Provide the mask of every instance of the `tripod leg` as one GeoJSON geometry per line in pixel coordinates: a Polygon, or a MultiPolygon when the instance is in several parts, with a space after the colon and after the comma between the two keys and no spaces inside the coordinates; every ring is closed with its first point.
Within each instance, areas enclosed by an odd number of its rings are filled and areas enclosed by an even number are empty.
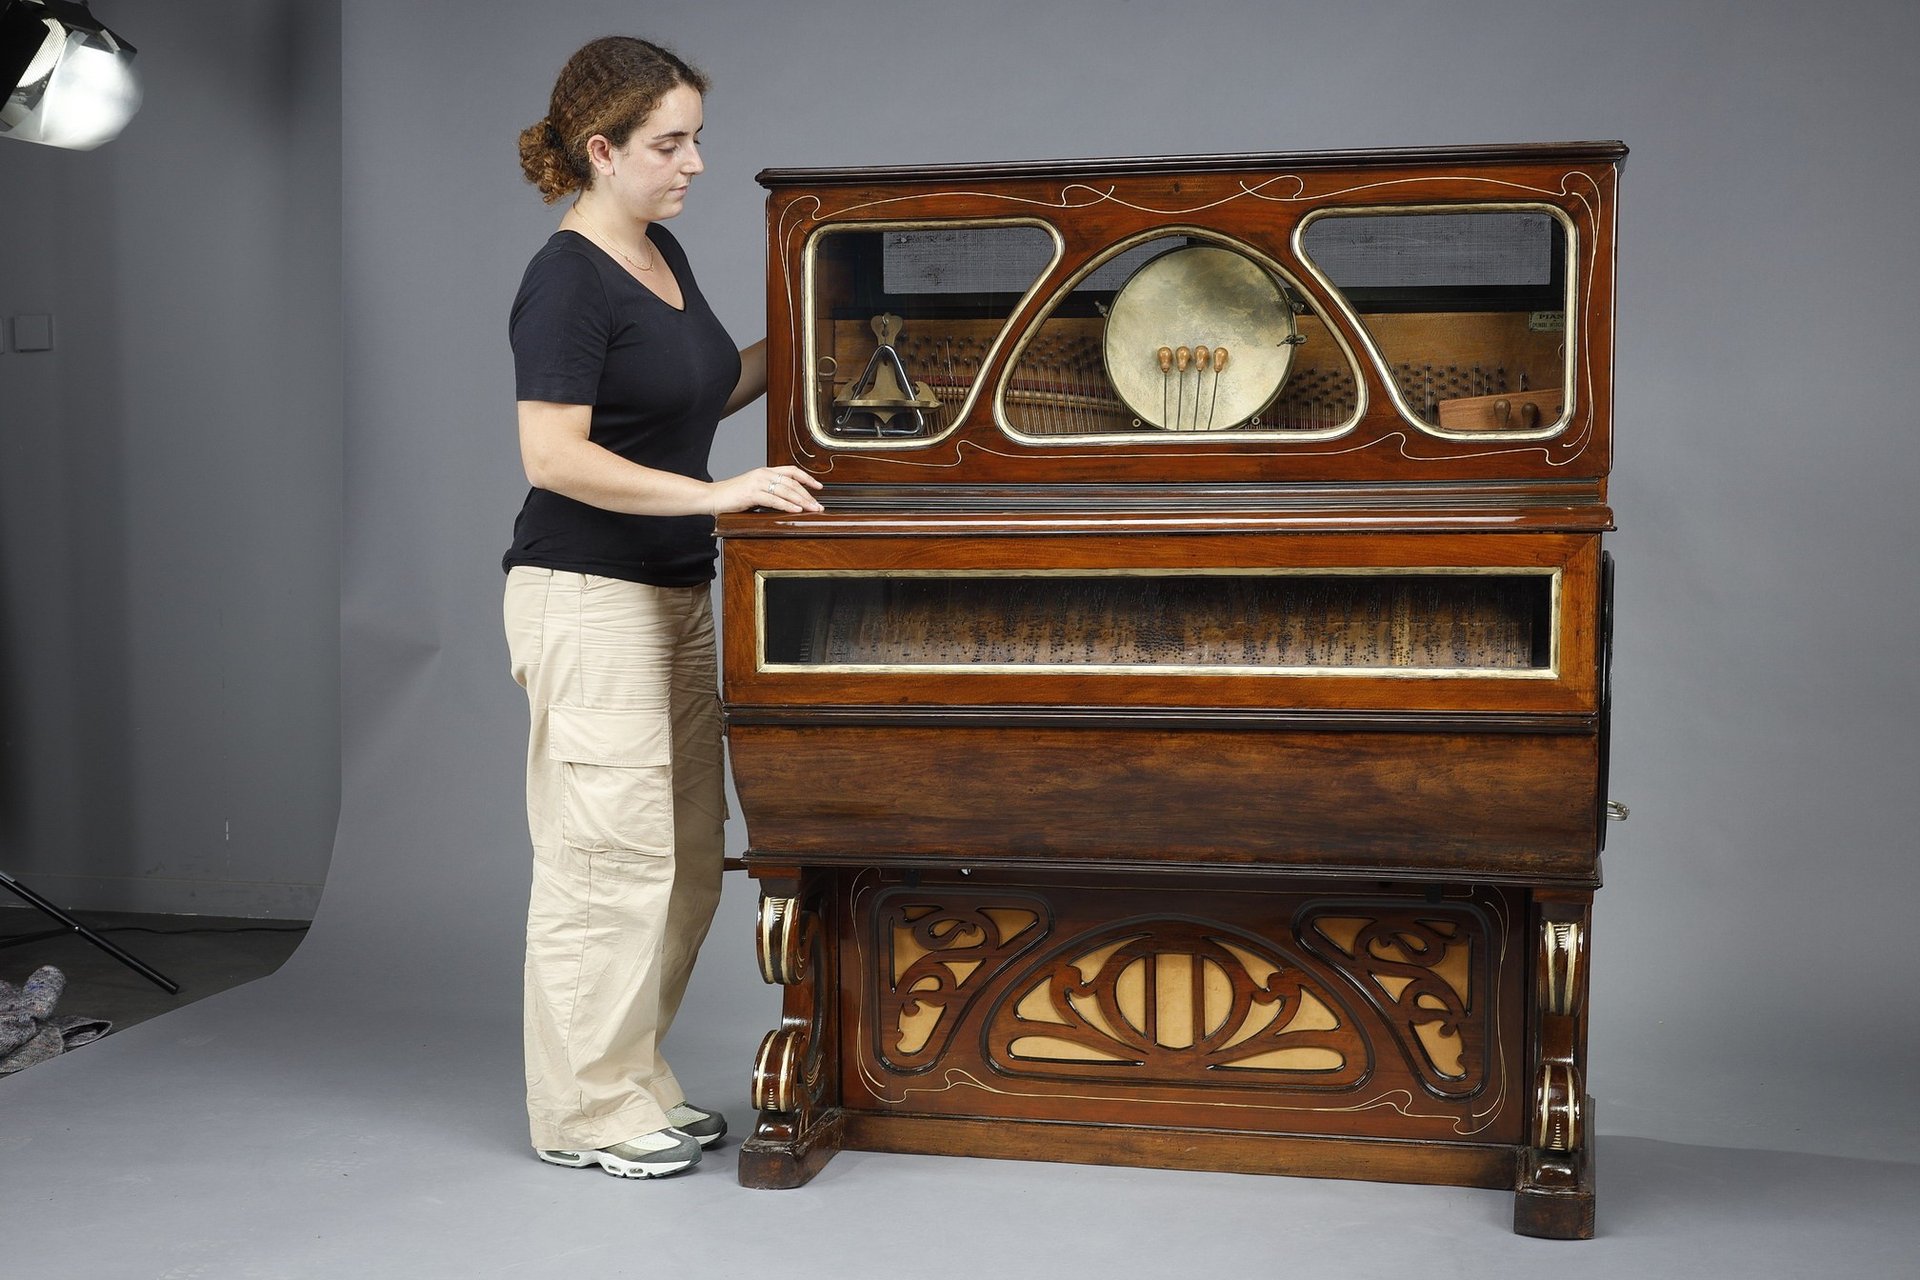
{"type": "Polygon", "coordinates": [[[177,994],[181,988],[173,981],[71,917],[55,905],[20,883],[6,872],[0,870],[0,886],[10,891],[139,974],[171,994],[177,994]]]}

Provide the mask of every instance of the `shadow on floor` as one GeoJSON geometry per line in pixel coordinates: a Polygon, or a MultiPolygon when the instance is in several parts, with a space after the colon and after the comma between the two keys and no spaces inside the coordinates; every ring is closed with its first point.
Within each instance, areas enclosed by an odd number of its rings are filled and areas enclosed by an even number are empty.
{"type": "Polygon", "coordinates": [[[55,920],[29,907],[0,907],[0,978],[19,986],[38,968],[48,964],[60,970],[67,980],[56,1011],[62,1016],[106,1020],[118,1031],[273,972],[285,962],[307,934],[307,922],[105,912],[73,912],[73,917],[179,985],[181,991],[172,995],[78,934],[64,928],[55,920]]]}

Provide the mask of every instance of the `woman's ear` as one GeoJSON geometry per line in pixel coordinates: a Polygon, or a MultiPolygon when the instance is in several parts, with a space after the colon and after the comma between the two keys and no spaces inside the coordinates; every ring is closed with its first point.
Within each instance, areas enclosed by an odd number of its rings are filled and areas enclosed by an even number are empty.
{"type": "Polygon", "coordinates": [[[613,146],[604,134],[594,134],[587,140],[586,153],[590,164],[597,174],[604,176],[611,176],[613,172],[613,146]]]}

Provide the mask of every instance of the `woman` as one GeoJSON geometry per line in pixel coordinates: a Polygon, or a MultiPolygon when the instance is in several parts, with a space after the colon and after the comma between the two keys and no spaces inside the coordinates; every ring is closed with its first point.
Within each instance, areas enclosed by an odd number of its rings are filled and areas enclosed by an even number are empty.
{"type": "Polygon", "coordinates": [[[547,117],[520,135],[522,167],[549,203],[578,192],[554,235],[531,260],[510,314],[521,451],[531,490],[517,520],[507,565],[505,616],[514,674],[531,701],[527,802],[535,858],[526,955],[525,1047],[531,1140],[541,1160],[629,1177],[659,1176],[690,1167],[726,1127],[718,1113],[692,1105],[659,1052],[719,898],[725,806],[710,589],[717,554],[712,516],[757,506],[788,512],[819,511],[818,481],[793,467],[763,467],[714,482],[706,459],[719,421],[765,391],[764,343],[738,351],[699,292],[678,242],[659,223],[682,212],[691,180],[705,168],[698,152],[706,78],[666,50],[634,38],[594,40],[570,58],[555,84],[547,117]]]}

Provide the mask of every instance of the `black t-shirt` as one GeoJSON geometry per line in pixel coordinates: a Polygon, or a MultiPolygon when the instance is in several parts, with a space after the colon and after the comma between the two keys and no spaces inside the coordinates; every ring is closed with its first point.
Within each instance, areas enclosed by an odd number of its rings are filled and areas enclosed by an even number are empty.
{"type": "MultiPolygon", "coordinates": [[[[515,361],[517,399],[592,405],[590,440],[633,462],[705,481],[713,436],[740,374],[739,352],[699,291],[677,239],[657,224],[649,229],[650,242],[679,282],[685,306],[679,311],[641,284],[598,246],[572,231],[558,231],[531,260],[511,309],[510,334],[515,361]]],[[[536,487],[527,494],[504,566],[531,565],[665,586],[695,585],[713,579],[717,550],[711,516],[658,517],[615,513],[536,487]]]]}

